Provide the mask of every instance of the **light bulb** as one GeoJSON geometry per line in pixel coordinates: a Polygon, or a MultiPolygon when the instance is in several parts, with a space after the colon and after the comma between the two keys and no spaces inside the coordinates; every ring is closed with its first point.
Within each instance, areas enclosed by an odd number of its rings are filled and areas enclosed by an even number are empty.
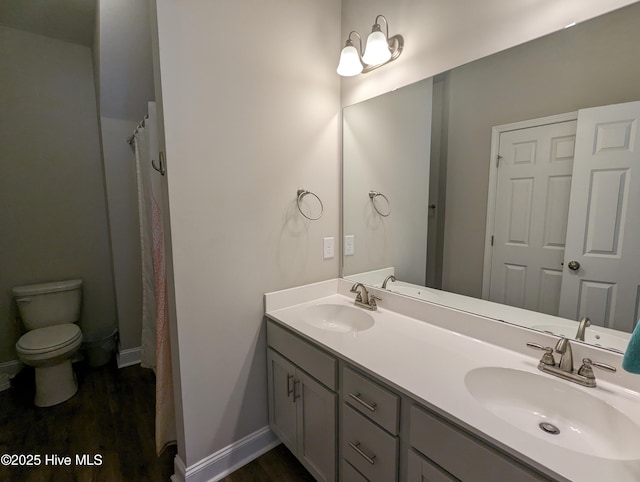
{"type": "Polygon", "coordinates": [[[391,59],[391,53],[386,35],[381,32],[378,25],[376,24],[367,39],[365,51],[363,57],[363,62],[368,65],[378,65],[386,62],[391,59]]]}
{"type": "Polygon", "coordinates": [[[342,76],[354,76],[359,74],[363,71],[363,66],[360,60],[360,56],[357,50],[354,46],[348,44],[343,48],[341,52],[339,64],[337,68],[337,73],[342,76]]]}

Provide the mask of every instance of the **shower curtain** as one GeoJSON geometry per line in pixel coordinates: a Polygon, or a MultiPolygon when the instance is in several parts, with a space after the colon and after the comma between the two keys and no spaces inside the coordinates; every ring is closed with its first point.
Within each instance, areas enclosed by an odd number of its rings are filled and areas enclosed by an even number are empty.
{"type": "Polygon", "coordinates": [[[155,102],[148,102],[148,116],[134,134],[134,143],[138,192],[138,206],[140,222],[140,240],[142,264],[142,285],[143,289],[142,314],[141,366],[154,369],[156,376],[156,411],[155,416],[156,438],[156,449],[158,454],[168,445],[176,441],[170,345],[166,292],[166,278],[164,252],[164,231],[162,211],[162,186],[163,176],[154,168],[154,164],[159,167],[159,151],[155,102]]]}

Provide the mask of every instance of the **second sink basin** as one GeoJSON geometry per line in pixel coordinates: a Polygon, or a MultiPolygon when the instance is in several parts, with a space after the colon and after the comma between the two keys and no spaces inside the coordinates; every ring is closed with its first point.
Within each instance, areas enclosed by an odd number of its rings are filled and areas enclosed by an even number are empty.
{"type": "Polygon", "coordinates": [[[465,377],[465,385],[473,397],[487,410],[517,428],[542,439],[570,450],[601,458],[617,460],[631,460],[640,458],[640,428],[622,412],[606,402],[560,380],[520,370],[500,367],[484,367],[470,370],[465,377]]]}
{"type": "Polygon", "coordinates": [[[303,312],[303,320],[307,323],[317,328],[328,331],[346,333],[363,331],[372,327],[374,323],[373,317],[362,309],[349,306],[333,304],[320,304],[305,308],[303,312]]]}

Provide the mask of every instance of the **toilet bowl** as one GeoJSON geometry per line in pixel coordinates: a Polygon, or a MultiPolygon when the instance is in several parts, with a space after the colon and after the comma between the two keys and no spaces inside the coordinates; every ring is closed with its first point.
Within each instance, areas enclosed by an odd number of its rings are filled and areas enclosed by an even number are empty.
{"type": "Polygon", "coordinates": [[[81,330],[75,323],[79,320],[82,280],[70,280],[17,287],[13,291],[21,317],[27,331],[16,343],[16,352],[22,362],[35,368],[36,393],[34,402],[36,406],[47,407],[61,403],[72,397],[77,391],[77,382],[72,368],[71,359],[81,346],[82,338],[81,330]]]}

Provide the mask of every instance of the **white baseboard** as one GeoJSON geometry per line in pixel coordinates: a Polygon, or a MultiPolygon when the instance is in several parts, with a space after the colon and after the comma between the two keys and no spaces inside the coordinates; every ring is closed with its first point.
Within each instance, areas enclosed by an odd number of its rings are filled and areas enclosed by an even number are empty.
{"type": "Polygon", "coordinates": [[[268,426],[266,426],[193,464],[192,466],[186,467],[180,456],[176,455],[174,462],[175,473],[171,478],[172,482],[216,482],[275,447],[281,443],[268,426]]]}
{"type": "Polygon", "coordinates": [[[9,378],[13,378],[16,374],[20,372],[24,365],[21,361],[16,359],[17,360],[13,360],[6,362],[0,363],[0,374],[5,374],[9,376],[9,378]]]}
{"type": "Polygon", "coordinates": [[[141,347],[137,347],[131,349],[119,350],[116,354],[117,364],[118,368],[122,368],[133,365],[141,363],[141,347]]]}

